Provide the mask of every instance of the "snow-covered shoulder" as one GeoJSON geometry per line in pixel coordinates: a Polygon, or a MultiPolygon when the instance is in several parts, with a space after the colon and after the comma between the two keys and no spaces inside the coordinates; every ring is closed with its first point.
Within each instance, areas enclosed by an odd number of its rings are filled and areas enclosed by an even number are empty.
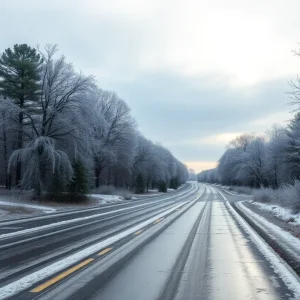
{"type": "Polygon", "coordinates": [[[300,225],[300,212],[296,213],[293,209],[285,208],[275,204],[262,203],[253,201],[248,202],[255,206],[264,211],[266,211],[270,212],[280,219],[289,223],[293,225],[298,226],[300,225]]]}

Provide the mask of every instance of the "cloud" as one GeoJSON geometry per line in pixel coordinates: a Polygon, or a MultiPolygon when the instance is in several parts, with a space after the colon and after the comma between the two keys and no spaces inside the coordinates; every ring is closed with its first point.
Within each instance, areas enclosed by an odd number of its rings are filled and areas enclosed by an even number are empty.
{"type": "Polygon", "coordinates": [[[229,142],[238,136],[242,134],[241,132],[234,132],[236,133],[229,132],[225,132],[227,133],[223,133],[209,136],[204,138],[199,141],[201,145],[222,145],[223,147],[224,143],[226,143],[228,144],[229,142]]]}
{"type": "Polygon", "coordinates": [[[25,1],[12,0],[1,3],[0,27],[6,31],[2,38],[2,50],[16,43],[27,43],[31,45],[50,43],[57,43],[61,51],[74,66],[86,73],[95,74],[101,88],[114,90],[129,103],[142,131],[147,137],[164,144],[179,158],[187,162],[200,163],[217,161],[229,140],[236,134],[246,132],[262,132],[271,127],[272,123],[283,123],[288,119],[290,107],[285,107],[288,100],[285,91],[289,90],[288,80],[295,77],[298,70],[298,61],[289,51],[298,47],[300,20],[298,16],[300,5],[299,0],[290,0],[288,5],[281,0],[255,0],[251,1],[235,0],[224,1],[220,0],[203,1],[193,0],[109,0],[65,0],[25,1]]]}

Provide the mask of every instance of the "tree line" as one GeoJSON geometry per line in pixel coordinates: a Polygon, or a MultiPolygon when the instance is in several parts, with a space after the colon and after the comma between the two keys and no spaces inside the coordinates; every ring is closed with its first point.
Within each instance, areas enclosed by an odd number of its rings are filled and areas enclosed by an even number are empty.
{"type": "Polygon", "coordinates": [[[100,89],[93,76],[87,76],[75,70],[72,64],[67,62],[65,56],[59,54],[56,45],[48,45],[42,50],[23,44],[17,44],[10,48],[6,49],[0,58],[0,154],[3,159],[0,160],[0,183],[8,188],[33,189],[38,198],[44,191],[58,196],[62,193],[85,193],[91,188],[97,188],[101,185],[111,185],[143,192],[151,188],[158,188],[163,192],[169,187],[176,188],[187,180],[188,174],[186,166],[175,158],[168,149],[145,138],[140,132],[127,104],[114,92],[100,89]]]}
{"type": "MultiPolygon", "coordinates": [[[[276,189],[281,186],[291,184],[300,179],[300,79],[299,77],[295,80],[290,82],[291,88],[289,95],[291,98],[290,104],[296,106],[291,119],[286,126],[275,126],[263,136],[252,134],[244,134],[239,136],[230,142],[225,152],[219,160],[216,168],[210,170],[206,170],[198,174],[198,181],[213,183],[219,183],[225,185],[234,185],[247,186],[255,188],[263,187],[276,189]]],[[[294,54],[300,56],[299,51],[294,54]]]]}

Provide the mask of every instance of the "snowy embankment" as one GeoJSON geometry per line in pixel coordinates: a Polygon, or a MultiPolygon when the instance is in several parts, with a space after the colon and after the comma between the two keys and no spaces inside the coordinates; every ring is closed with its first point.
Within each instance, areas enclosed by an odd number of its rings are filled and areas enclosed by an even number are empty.
{"type": "MultiPolygon", "coordinates": [[[[300,239],[296,236],[284,228],[280,222],[276,225],[273,218],[272,222],[268,220],[268,214],[263,215],[263,211],[267,212],[270,214],[274,213],[270,205],[263,204],[259,203],[255,203],[248,201],[244,201],[235,203],[236,207],[246,216],[250,219],[247,221],[251,221],[271,242],[276,251],[287,260],[290,265],[298,272],[300,272],[300,239]],[[261,207],[260,211],[251,209],[253,203],[255,207],[261,207]]],[[[290,220],[286,218],[292,214],[283,208],[277,208],[277,212],[279,216],[284,217],[287,223],[290,220]]],[[[299,215],[295,217],[299,221],[299,215]]],[[[299,224],[296,224],[299,230],[299,224]]]]}
{"type": "Polygon", "coordinates": [[[49,201],[46,202],[46,205],[38,202],[34,202],[30,200],[25,197],[25,199],[17,199],[11,195],[0,196],[0,220],[14,219],[18,218],[27,217],[39,214],[49,213],[53,213],[57,211],[76,209],[91,207],[108,204],[117,203],[124,201],[124,197],[117,195],[88,194],[88,200],[83,202],[77,203],[61,203],[49,201]]]}
{"type": "Polygon", "coordinates": [[[56,209],[49,206],[38,205],[28,204],[19,203],[6,201],[1,201],[0,199],[0,208],[4,206],[5,207],[15,207],[29,209],[40,210],[46,213],[56,212],[56,209]]]}
{"type": "Polygon", "coordinates": [[[103,204],[116,203],[124,201],[124,197],[116,195],[111,195],[93,194],[89,194],[88,197],[94,199],[95,201],[96,199],[99,204],[103,204]]]}
{"type": "Polygon", "coordinates": [[[250,203],[258,208],[263,211],[269,212],[273,214],[279,219],[283,221],[287,222],[292,225],[299,226],[300,226],[300,211],[299,213],[295,213],[293,209],[285,208],[275,204],[271,204],[261,203],[253,201],[249,201],[249,203],[250,203]]]}
{"type": "Polygon", "coordinates": [[[38,214],[47,213],[52,213],[57,211],[57,209],[53,207],[49,206],[35,204],[27,203],[30,201],[24,201],[25,203],[18,201],[11,197],[0,197],[0,220],[14,219],[19,218],[26,217],[38,214]]]}

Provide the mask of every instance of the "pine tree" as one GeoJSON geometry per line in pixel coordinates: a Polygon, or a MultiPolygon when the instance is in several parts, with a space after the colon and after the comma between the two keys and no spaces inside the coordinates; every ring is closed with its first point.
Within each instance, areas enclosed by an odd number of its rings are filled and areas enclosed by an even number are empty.
{"type": "Polygon", "coordinates": [[[70,186],[71,193],[74,195],[80,195],[88,193],[88,186],[87,173],[83,162],[79,159],[73,163],[73,167],[74,173],[72,183],[70,186]]]}
{"type": "Polygon", "coordinates": [[[145,186],[143,177],[141,173],[139,173],[136,179],[135,193],[140,194],[140,193],[144,193],[145,186]]]}
{"type": "Polygon", "coordinates": [[[180,187],[178,176],[177,176],[175,177],[174,178],[174,189],[178,189],[179,185],[180,187]]]}
{"type": "Polygon", "coordinates": [[[169,185],[171,189],[177,189],[176,182],[176,181],[175,177],[172,177],[170,181],[170,184],[169,185]]]}
{"type": "MultiPolygon", "coordinates": [[[[18,139],[17,143],[18,149],[23,148],[23,131],[24,115],[23,110],[25,106],[25,102],[28,100],[32,101],[36,99],[39,88],[39,71],[42,61],[41,57],[36,51],[36,49],[30,47],[26,44],[20,44],[22,45],[15,44],[13,49],[7,48],[0,58],[0,92],[3,96],[12,100],[19,106],[20,110],[18,118],[18,139]]],[[[18,163],[16,177],[17,185],[19,185],[21,178],[21,162],[18,163]]]]}
{"type": "Polygon", "coordinates": [[[161,192],[166,193],[167,191],[167,183],[163,180],[162,179],[159,183],[159,192],[161,192]]]}
{"type": "Polygon", "coordinates": [[[53,175],[52,180],[52,184],[50,190],[50,191],[53,195],[55,200],[59,199],[65,190],[65,186],[64,177],[63,179],[60,173],[56,171],[53,175]]]}

